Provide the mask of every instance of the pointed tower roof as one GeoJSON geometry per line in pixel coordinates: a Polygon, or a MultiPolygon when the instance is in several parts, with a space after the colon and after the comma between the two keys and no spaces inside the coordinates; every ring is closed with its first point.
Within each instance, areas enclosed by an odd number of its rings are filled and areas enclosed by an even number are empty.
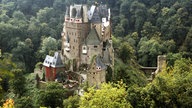
{"type": "Polygon", "coordinates": [[[81,18],[81,15],[80,10],[77,10],[76,18],[81,18]]]}
{"type": "Polygon", "coordinates": [[[108,47],[103,53],[103,60],[105,64],[111,64],[111,60],[110,53],[108,49],[108,47]]]}
{"type": "Polygon", "coordinates": [[[91,29],[86,39],[86,44],[89,45],[99,45],[100,43],[99,35],[98,34],[95,28],[91,29]]]}
{"type": "Polygon", "coordinates": [[[55,67],[64,67],[63,63],[62,62],[60,54],[57,52],[56,51],[53,58],[52,65],[50,66],[55,67]]]}
{"type": "Polygon", "coordinates": [[[107,68],[105,64],[103,62],[101,58],[102,57],[98,55],[95,59],[96,61],[95,60],[96,66],[96,67],[100,67],[101,70],[105,70],[107,68]]]}
{"type": "Polygon", "coordinates": [[[69,7],[66,7],[66,11],[65,16],[69,17],[70,13],[69,15],[69,9],[70,11],[69,7]]]}
{"type": "Polygon", "coordinates": [[[93,55],[93,60],[91,62],[89,69],[93,69],[97,71],[106,70],[107,68],[108,67],[104,64],[103,60],[100,55],[95,55],[94,57],[93,55]],[[95,67],[97,68],[92,68],[95,67]]]}
{"type": "Polygon", "coordinates": [[[43,63],[44,66],[49,67],[64,67],[63,63],[62,62],[60,54],[57,52],[55,52],[54,57],[47,55],[43,63]]]}

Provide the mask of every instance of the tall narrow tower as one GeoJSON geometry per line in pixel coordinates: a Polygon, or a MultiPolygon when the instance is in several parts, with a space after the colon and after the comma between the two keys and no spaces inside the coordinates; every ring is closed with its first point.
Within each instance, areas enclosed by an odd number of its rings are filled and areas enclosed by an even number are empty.
{"type": "MultiPolygon", "coordinates": [[[[113,66],[113,61],[114,57],[111,36],[110,14],[110,10],[109,8],[108,10],[106,5],[93,5],[89,7],[90,6],[84,5],[73,5],[69,6],[71,7],[67,7],[65,15],[65,20],[62,35],[62,55],[64,59],[64,62],[70,61],[71,65],[71,71],[77,71],[81,70],[83,65],[87,67],[83,67],[85,71],[86,71],[91,75],[87,75],[93,77],[87,79],[93,79],[93,80],[89,82],[93,82],[94,78],[96,78],[98,84],[99,83],[104,82],[105,78],[105,73],[101,74],[102,71],[100,70],[105,70],[107,66],[99,65],[97,64],[102,64],[106,65],[113,66]],[[101,73],[99,75],[98,73],[96,77],[93,76],[97,74],[97,71],[101,73]]],[[[94,83],[89,83],[92,85],[94,83]]]]}

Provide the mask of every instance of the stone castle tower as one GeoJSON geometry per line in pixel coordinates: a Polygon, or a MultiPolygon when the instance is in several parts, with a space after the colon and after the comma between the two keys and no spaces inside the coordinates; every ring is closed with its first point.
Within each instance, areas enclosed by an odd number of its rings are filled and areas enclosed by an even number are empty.
{"type": "Polygon", "coordinates": [[[70,70],[73,71],[78,72],[82,69],[86,72],[89,85],[99,84],[100,83],[105,82],[105,78],[107,65],[108,66],[113,66],[114,58],[114,53],[112,44],[111,33],[111,31],[110,9],[108,9],[106,5],[93,5],[89,7],[90,6],[84,5],[73,5],[69,6],[71,7],[67,7],[65,15],[65,21],[63,25],[63,30],[61,34],[62,36],[62,48],[61,52],[63,60],[65,63],[70,62],[70,70]]]}

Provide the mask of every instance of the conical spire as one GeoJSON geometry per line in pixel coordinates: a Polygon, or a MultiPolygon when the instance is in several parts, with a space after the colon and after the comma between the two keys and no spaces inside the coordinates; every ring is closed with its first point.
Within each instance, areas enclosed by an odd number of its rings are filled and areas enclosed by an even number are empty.
{"type": "Polygon", "coordinates": [[[69,17],[69,7],[66,7],[66,11],[65,16],[68,17],[69,17]]]}
{"type": "Polygon", "coordinates": [[[81,18],[80,10],[78,10],[76,16],[76,18],[81,18]]]}

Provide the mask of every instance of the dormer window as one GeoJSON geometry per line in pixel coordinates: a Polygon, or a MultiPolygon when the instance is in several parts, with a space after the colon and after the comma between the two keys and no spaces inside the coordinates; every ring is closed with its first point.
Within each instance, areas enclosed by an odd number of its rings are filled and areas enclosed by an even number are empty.
{"type": "Polygon", "coordinates": [[[82,48],[82,52],[83,54],[87,54],[87,46],[83,46],[82,48]]]}
{"type": "Polygon", "coordinates": [[[101,70],[101,66],[99,66],[98,65],[97,70],[101,70]]]}
{"type": "Polygon", "coordinates": [[[64,36],[66,34],[63,32],[62,31],[61,36],[64,36]]]}

